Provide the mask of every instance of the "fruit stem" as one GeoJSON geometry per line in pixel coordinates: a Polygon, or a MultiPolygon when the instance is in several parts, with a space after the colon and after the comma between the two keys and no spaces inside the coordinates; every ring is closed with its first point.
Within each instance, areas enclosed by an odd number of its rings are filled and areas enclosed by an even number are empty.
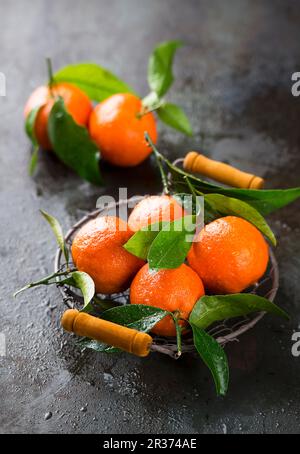
{"type": "Polygon", "coordinates": [[[144,106],[143,105],[141,109],[139,112],[137,112],[136,116],[138,120],[139,118],[139,121],[142,117],[152,111],[148,110],[148,107],[144,106]]]}
{"type": "Polygon", "coordinates": [[[177,357],[179,358],[181,356],[182,352],[181,332],[181,330],[180,326],[178,322],[178,316],[179,314],[177,310],[176,312],[172,314],[176,330],[177,351],[177,357]]]}
{"type": "Polygon", "coordinates": [[[154,153],[158,167],[159,167],[161,177],[163,186],[163,193],[167,195],[170,193],[168,179],[163,168],[162,162],[164,161],[162,155],[159,153],[147,132],[145,132],[145,138],[148,144],[152,149],[154,153]]]}
{"type": "Polygon", "coordinates": [[[46,60],[48,76],[48,85],[51,93],[52,95],[52,87],[54,83],[53,71],[52,66],[52,62],[50,58],[48,57],[47,56],[46,60]]]}
{"type": "MultiPolygon", "coordinates": [[[[200,211],[201,208],[198,205],[197,199],[197,195],[195,189],[187,175],[185,175],[184,178],[186,181],[192,196],[192,197],[194,208],[193,212],[195,212],[197,216],[199,215],[200,211]]],[[[202,192],[201,195],[202,196],[203,196],[202,192]]]]}
{"type": "Polygon", "coordinates": [[[145,115],[149,113],[153,112],[157,110],[163,105],[164,101],[158,97],[156,93],[154,92],[150,92],[149,94],[142,99],[142,106],[141,110],[137,114],[137,118],[139,119],[143,117],[145,115]]]}
{"type": "Polygon", "coordinates": [[[195,190],[187,175],[185,175],[184,178],[185,179],[193,197],[196,198],[196,195],[195,190]]]}
{"type": "Polygon", "coordinates": [[[143,116],[156,111],[157,110],[162,106],[162,102],[161,102],[157,104],[156,105],[151,107],[143,106],[141,110],[136,115],[137,118],[140,119],[143,117],[143,116]]]}

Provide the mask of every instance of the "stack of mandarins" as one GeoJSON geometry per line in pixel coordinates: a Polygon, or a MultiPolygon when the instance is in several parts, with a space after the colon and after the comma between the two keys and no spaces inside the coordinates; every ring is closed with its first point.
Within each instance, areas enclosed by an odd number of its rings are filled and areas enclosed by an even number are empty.
{"type": "MultiPolygon", "coordinates": [[[[112,216],[100,217],[87,223],[75,236],[72,246],[72,254],[75,265],[79,271],[85,271],[94,279],[97,293],[110,294],[120,292],[130,287],[130,304],[141,304],[157,307],[172,312],[178,311],[180,319],[179,324],[184,327],[196,301],[207,292],[217,294],[239,293],[259,280],[266,270],[269,258],[269,251],[266,241],[257,228],[242,218],[231,216],[220,218],[206,225],[198,235],[189,252],[187,259],[188,264],[183,264],[175,269],[150,270],[147,263],[128,252],[123,246],[135,232],[151,223],[178,219],[184,215],[184,210],[172,196],[149,196],[137,204],[127,222],[112,216]]],[[[156,324],[152,331],[161,336],[173,336],[177,333],[171,316],[167,316],[156,324]]]]}

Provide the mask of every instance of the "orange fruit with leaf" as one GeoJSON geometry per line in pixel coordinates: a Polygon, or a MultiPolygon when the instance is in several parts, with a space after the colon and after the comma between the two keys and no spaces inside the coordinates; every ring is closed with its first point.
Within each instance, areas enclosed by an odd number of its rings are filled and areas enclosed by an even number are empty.
{"type": "MultiPolygon", "coordinates": [[[[140,270],[135,277],[130,288],[130,304],[139,304],[157,307],[170,312],[177,312],[176,316],[179,318],[179,324],[182,328],[186,326],[186,321],[196,302],[205,293],[203,284],[197,273],[185,264],[173,269],[150,270],[147,263],[140,270]]],[[[172,315],[168,315],[159,321],[152,330],[154,333],[163,336],[176,336],[176,331],[172,315]]]]}
{"type": "Polygon", "coordinates": [[[25,120],[33,110],[40,107],[35,119],[34,131],[35,137],[38,143],[43,149],[50,150],[53,148],[49,138],[48,131],[48,122],[50,113],[55,102],[60,97],[63,99],[65,107],[67,111],[78,125],[87,126],[90,115],[92,111],[92,103],[86,94],[76,86],[66,82],[62,83],[56,83],[51,86],[40,86],[32,93],[26,103],[24,110],[25,120]]]}
{"type": "Polygon", "coordinates": [[[147,144],[144,135],[147,131],[154,144],[157,140],[157,130],[156,119],[153,112],[157,113],[158,118],[168,125],[188,135],[192,135],[192,130],[188,119],[185,114],[178,106],[166,102],[165,96],[173,81],[172,66],[174,55],[181,43],[174,41],[160,43],[150,56],[148,68],[148,78],[150,93],[142,99],[124,82],[104,68],[93,63],[83,63],[66,66],[53,75],[50,62],[48,59],[49,86],[38,87],[29,98],[25,107],[26,131],[34,146],[34,152],[30,165],[30,174],[34,170],[37,160],[37,144],[46,149],[52,149],[61,161],[78,173],[81,177],[95,184],[102,184],[99,165],[99,150],[103,159],[116,166],[131,167],[138,165],[150,155],[151,149],[147,144]],[[99,103],[92,111],[91,101],[99,103]],[[66,114],[71,114],[72,123],[66,114]]]}

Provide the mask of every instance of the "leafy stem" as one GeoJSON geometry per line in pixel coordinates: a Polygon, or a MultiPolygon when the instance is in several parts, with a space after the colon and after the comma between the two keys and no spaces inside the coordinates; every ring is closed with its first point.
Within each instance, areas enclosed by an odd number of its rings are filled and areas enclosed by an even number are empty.
{"type": "Polygon", "coordinates": [[[39,146],[37,145],[33,145],[32,149],[32,153],[30,161],[28,167],[28,172],[31,177],[33,175],[37,165],[38,157],[39,146]]]}
{"type": "Polygon", "coordinates": [[[161,177],[163,186],[163,190],[164,194],[169,195],[170,192],[169,189],[168,179],[163,167],[162,162],[164,162],[164,160],[163,156],[159,153],[147,132],[145,132],[145,138],[148,144],[152,149],[154,153],[158,167],[159,167],[161,177]]]}
{"type": "Polygon", "coordinates": [[[54,96],[52,90],[52,89],[54,82],[53,71],[52,66],[52,62],[50,58],[48,56],[46,59],[47,68],[48,78],[48,85],[52,96],[54,96]]]}
{"type": "MultiPolygon", "coordinates": [[[[195,200],[196,200],[197,194],[194,187],[191,182],[187,174],[184,178],[186,181],[189,188],[194,199],[195,200]]],[[[198,195],[203,195],[203,194],[198,191],[198,195]]]]}
{"type": "Polygon", "coordinates": [[[175,326],[176,332],[177,350],[177,356],[178,358],[181,356],[182,352],[182,345],[181,332],[181,328],[179,324],[179,315],[180,315],[179,311],[175,311],[174,313],[170,313],[173,319],[175,326]]]}
{"type": "Polygon", "coordinates": [[[48,213],[43,210],[40,210],[40,211],[42,215],[49,224],[55,236],[57,242],[61,250],[64,255],[67,267],[68,269],[69,265],[69,252],[66,243],[65,243],[63,231],[61,226],[57,219],[48,213]]]}
{"type": "Polygon", "coordinates": [[[58,277],[66,276],[69,275],[72,270],[69,271],[55,272],[39,280],[28,284],[17,291],[15,292],[13,296],[15,297],[22,292],[28,289],[41,285],[47,285],[58,284],[60,283],[55,280],[53,283],[52,280],[57,278],[58,277]]]}

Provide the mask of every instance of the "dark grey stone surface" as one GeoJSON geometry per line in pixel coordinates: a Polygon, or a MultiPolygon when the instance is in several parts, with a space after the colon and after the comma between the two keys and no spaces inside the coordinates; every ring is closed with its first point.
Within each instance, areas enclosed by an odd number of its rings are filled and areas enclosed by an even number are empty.
{"type": "Polygon", "coordinates": [[[0,330],[7,338],[7,356],[0,358],[0,432],[101,433],[242,433],[299,432],[300,359],[291,356],[292,330],[300,331],[299,270],[300,235],[299,226],[299,202],[270,217],[270,222],[279,239],[277,254],[280,264],[281,280],[277,301],[292,314],[290,324],[268,316],[254,329],[227,348],[231,366],[231,384],[227,398],[217,398],[208,372],[199,360],[187,356],[176,362],[155,353],[146,359],[138,359],[125,354],[117,357],[88,353],[81,354],[74,345],[74,339],[62,332],[58,321],[63,308],[57,289],[39,289],[25,293],[14,301],[11,293],[26,282],[51,270],[55,245],[49,229],[37,211],[42,208],[57,216],[67,229],[88,210],[94,208],[97,197],[102,194],[115,194],[119,185],[128,185],[130,194],[156,192],[160,189],[154,165],[149,161],[137,169],[124,171],[103,167],[107,186],[99,189],[83,182],[49,155],[43,155],[36,176],[32,180],[28,175],[29,143],[23,132],[22,108],[28,95],[36,85],[45,82],[44,57],[51,56],[56,68],[71,62],[91,60],[108,67],[135,87],[142,95],[146,93],[146,67],[148,55],[156,42],[166,39],[182,39],[186,44],[176,59],[176,80],[169,99],[182,104],[192,120],[195,136],[190,139],[161,127],[160,149],[173,159],[191,149],[204,149],[213,156],[265,177],[269,187],[287,187],[299,185],[300,99],[291,96],[291,74],[300,69],[300,8],[298,2],[285,0],[256,1],[244,0],[219,1],[135,0],[56,0],[49,2],[41,0],[0,0],[0,69],[7,77],[7,97],[0,99],[0,258],[0,330]]]}

